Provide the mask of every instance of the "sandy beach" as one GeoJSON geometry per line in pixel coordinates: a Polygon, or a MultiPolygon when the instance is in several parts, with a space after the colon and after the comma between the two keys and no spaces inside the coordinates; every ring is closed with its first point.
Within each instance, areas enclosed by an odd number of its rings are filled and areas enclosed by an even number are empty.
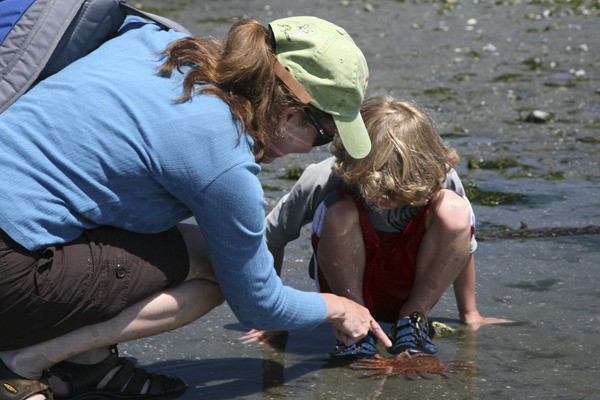
{"type": "MultiPolygon", "coordinates": [[[[482,240],[476,253],[478,306],[483,315],[515,319],[516,324],[486,327],[472,333],[459,324],[451,289],[429,315],[455,328],[455,334],[437,340],[442,361],[470,366],[470,370],[453,372],[448,379],[436,377],[411,381],[402,376],[366,380],[364,372],[329,365],[327,358],[334,341],[327,324],[313,331],[290,332],[285,349],[265,350],[236,340],[245,332],[225,304],[194,324],[170,333],[121,345],[122,352],[152,369],[180,375],[191,385],[183,399],[556,399],[596,399],[600,346],[600,234],[572,235],[576,228],[600,225],[600,26],[598,1],[426,1],[355,1],[236,1],[146,0],[139,3],[144,9],[173,18],[197,35],[223,37],[234,18],[252,17],[264,22],[290,15],[316,15],[342,25],[363,49],[370,69],[369,95],[387,94],[418,103],[431,112],[443,137],[456,147],[462,159],[458,172],[467,187],[481,232],[527,229],[564,228],[564,234],[482,240]]],[[[307,155],[292,155],[263,168],[261,178],[270,207],[293,185],[294,180],[281,178],[291,170],[299,170],[328,156],[327,148],[320,148],[307,155]]],[[[283,277],[285,283],[304,290],[315,290],[305,271],[311,253],[307,230],[287,251],[283,277]]]]}

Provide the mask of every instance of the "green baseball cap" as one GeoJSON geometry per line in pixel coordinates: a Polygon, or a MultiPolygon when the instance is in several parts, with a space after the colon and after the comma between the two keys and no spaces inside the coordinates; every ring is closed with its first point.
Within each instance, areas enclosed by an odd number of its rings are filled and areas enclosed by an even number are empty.
{"type": "Polygon", "coordinates": [[[332,116],[345,148],[351,156],[358,159],[366,156],[372,148],[368,133],[360,113],[360,108],[366,92],[369,76],[367,62],[361,51],[343,28],[319,18],[308,16],[299,16],[275,20],[269,24],[275,41],[275,51],[278,60],[310,95],[310,104],[332,116]]]}

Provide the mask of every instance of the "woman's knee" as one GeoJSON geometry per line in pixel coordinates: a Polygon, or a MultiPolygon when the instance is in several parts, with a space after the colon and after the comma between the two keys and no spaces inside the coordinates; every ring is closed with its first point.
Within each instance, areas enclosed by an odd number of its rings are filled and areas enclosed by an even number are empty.
{"type": "Polygon", "coordinates": [[[217,282],[210,260],[208,252],[205,246],[205,242],[201,232],[196,224],[188,223],[180,223],[177,226],[183,237],[186,245],[189,261],[189,272],[186,280],[199,279],[205,279],[210,281],[217,282]]]}
{"type": "Polygon", "coordinates": [[[220,289],[219,285],[215,282],[204,279],[191,279],[157,296],[153,299],[147,299],[146,302],[152,306],[145,312],[152,312],[156,313],[151,316],[155,319],[160,318],[167,319],[172,317],[178,320],[178,326],[187,324],[196,320],[224,302],[224,297],[220,289]],[[164,316],[159,314],[164,312],[164,316]]]}
{"type": "Polygon", "coordinates": [[[197,290],[190,294],[190,298],[193,298],[195,303],[207,303],[214,307],[218,306],[224,303],[225,299],[223,294],[218,283],[209,280],[203,279],[197,279],[190,281],[195,283],[197,287],[197,290]]]}

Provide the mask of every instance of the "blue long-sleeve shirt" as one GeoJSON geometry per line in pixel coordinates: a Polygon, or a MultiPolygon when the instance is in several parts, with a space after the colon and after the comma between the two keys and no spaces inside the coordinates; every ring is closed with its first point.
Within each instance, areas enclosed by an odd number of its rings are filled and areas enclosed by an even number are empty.
{"type": "Polygon", "coordinates": [[[265,222],[263,190],[257,176],[261,168],[254,160],[251,137],[240,131],[227,105],[215,96],[200,94],[183,103],[174,102],[182,93],[182,75],[176,72],[172,78],[159,77],[157,70],[163,61],[157,54],[183,34],[161,30],[153,24],[140,24],[140,19],[128,17],[120,36],[104,44],[97,50],[34,87],[0,116],[0,228],[24,247],[32,250],[73,240],[84,230],[106,225],[144,233],[160,232],[193,215],[203,234],[212,264],[225,297],[238,319],[246,326],[264,329],[287,329],[310,328],[324,322],[327,307],[319,294],[302,292],[282,285],[273,268],[273,261],[264,241],[265,222]]]}

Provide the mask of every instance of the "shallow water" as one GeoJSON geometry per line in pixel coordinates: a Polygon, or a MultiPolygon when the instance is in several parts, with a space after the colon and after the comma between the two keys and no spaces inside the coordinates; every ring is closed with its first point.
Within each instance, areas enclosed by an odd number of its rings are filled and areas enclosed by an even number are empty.
{"type": "MultiPolygon", "coordinates": [[[[408,380],[404,375],[383,379],[366,378],[367,371],[358,371],[342,366],[332,367],[327,361],[327,354],[334,348],[330,327],[324,325],[313,331],[290,332],[284,352],[262,350],[255,345],[243,345],[237,340],[244,332],[226,306],[221,306],[202,320],[171,333],[123,345],[122,350],[158,371],[178,374],[191,385],[184,399],[287,399],[392,399],[410,397],[420,399],[524,399],[529,398],[596,399],[600,339],[599,314],[600,290],[597,284],[600,236],[592,236],[534,239],[518,241],[500,240],[487,242],[478,249],[478,304],[482,313],[514,319],[516,324],[483,327],[476,333],[468,331],[456,321],[455,305],[451,292],[447,293],[431,313],[431,317],[448,324],[457,330],[451,336],[438,339],[439,357],[443,362],[472,365],[473,370],[452,372],[447,379],[434,375],[429,379],[408,380]]],[[[296,287],[312,290],[302,261],[309,253],[299,245],[289,257],[283,280],[296,287]]]]}
{"type": "MultiPolygon", "coordinates": [[[[141,1],[146,8],[177,19],[196,34],[222,37],[234,17],[250,16],[264,22],[289,15],[313,14],[345,26],[363,50],[369,62],[371,74],[369,94],[387,94],[413,100],[431,110],[446,138],[457,148],[463,160],[458,171],[465,182],[474,182],[481,190],[524,194],[523,201],[491,207],[474,204],[479,226],[484,229],[500,226],[537,228],[600,225],[600,134],[600,52],[598,48],[598,6],[590,0],[576,9],[564,2],[539,1],[529,5],[518,0],[502,2],[372,1],[232,1],[141,1]],[[507,158],[517,160],[516,166],[505,169],[468,169],[468,159],[477,163],[507,158]],[[553,114],[552,120],[542,124],[525,123],[525,115],[536,108],[553,114]]],[[[365,372],[328,364],[326,355],[333,349],[333,339],[327,324],[313,331],[290,332],[284,351],[263,350],[254,345],[243,345],[237,340],[244,332],[225,304],[200,321],[170,333],[121,345],[121,351],[158,371],[178,374],[191,385],[183,399],[490,399],[597,399],[600,345],[600,235],[487,241],[480,242],[476,255],[478,304],[482,315],[515,319],[515,325],[484,326],[477,333],[469,332],[458,323],[451,289],[429,315],[457,329],[454,335],[436,340],[441,361],[467,363],[475,369],[455,372],[446,379],[439,376],[411,381],[400,375],[381,380],[365,377],[365,372]]],[[[270,206],[294,183],[280,178],[289,167],[302,167],[327,157],[327,149],[318,149],[307,155],[293,155],[264,168],[261,176],[270,206]]],[[[283,282],[300,289],[314,290],[305,270],[311,246],[305,234],[287,248],[283,282]]]]}

